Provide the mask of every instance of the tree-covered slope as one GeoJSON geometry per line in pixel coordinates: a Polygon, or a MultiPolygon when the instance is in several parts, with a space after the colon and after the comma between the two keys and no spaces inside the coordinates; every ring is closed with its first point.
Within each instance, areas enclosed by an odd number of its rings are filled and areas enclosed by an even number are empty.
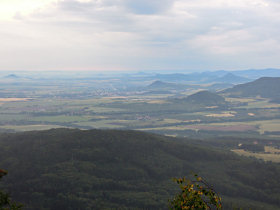
{"type": "Polygon", "coordinates": [[[195,93],[184,98],[179,99],[175,99],[175,102],[178,103],[178,102],[183,103],[187,103],[196,105],[201,106],[221,106],[226,105],[226,103],[225,98],[215,93],[208,91],[200,91],[196,93],[195,93]]]}
{"type": "Polygon", "coordinates": [[[174,195],[176,186],[172,181],[171,177],[180,177],[195,172],[206,178],[225,199],[224,205],[228,210],[232,205],[239,206],[251,206],[255,209],[277,209],[280,205],[280,185],[279,181],[280,171],[280,166],[272,163],[265,163],[250,159],[237,156],[233,153],[194,145],[192,140],[182,140],[133,131],[95,130],[86,131],[62,129],[52,129],[54,130],[8,134],[0,134],[0,167],[9,171],[9,175],[3,180],[2,187],[11,192],[14,199],[24,203],[27,209],[104,209],[108,208],[131,209],[167,209],[167,200],[174,195]]]}
{"type": "Polygon", "coordinates": [[[260,96],[266,98],[272,98],[270,99],[280,98],[280,77],[262,77],[262,78],[255,80],[255,81],[243,84],[237,85],[232,88],[223,91],[223,93],[230,94],[231,96],[244,97],[253,97],[260,96]]]}

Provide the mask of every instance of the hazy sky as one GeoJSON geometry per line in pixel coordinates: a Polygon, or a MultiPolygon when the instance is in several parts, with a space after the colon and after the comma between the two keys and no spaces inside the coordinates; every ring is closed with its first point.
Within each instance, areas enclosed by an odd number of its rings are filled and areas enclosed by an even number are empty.
{"type": "Polygon", "coordinates": [[[0,70],[151,70],[172,69],[201,70],[263,68],[269,67],[280,68],[280,0],[275,0],[0,0],[0,70]]]}

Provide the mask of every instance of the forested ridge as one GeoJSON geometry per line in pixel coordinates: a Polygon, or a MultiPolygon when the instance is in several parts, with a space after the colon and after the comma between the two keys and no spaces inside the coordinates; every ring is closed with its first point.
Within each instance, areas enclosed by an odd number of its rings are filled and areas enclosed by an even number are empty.
{"type": "Polygon", "coordinates": [[[229,94],[233,96],[253,97],[260,96],[266,98],[275,99],[279,99],[280,95],[279,91],[280,87],[280,77],[262,77],[254,81],[234,86],[233,88],[229,88],[221,92],[229,94]]]}
{"type": "Polygon", "coordinates": [[[172,181],[172,177],[182,177],[194,172],[205,178],[222,196],[224,208],[229,209],[236,207],[259,209],[280,209],[280,164],[267,163],[251,158],[240,157],[228,151],[203,146],[195,144],[195,140],[170,138],[162,136],[133,131],[101,130],[52,129],[48,131],[37,131],[0,135],[0,168],[6,169],[10,173],[2,180],[1,189],[11,192],[11,196],[17,201],[21,202],[25,205],[25,209],[104,209],[109,208],[132,209],[166,209],[168,201],[176,192],[176,186],[172,181]]]}

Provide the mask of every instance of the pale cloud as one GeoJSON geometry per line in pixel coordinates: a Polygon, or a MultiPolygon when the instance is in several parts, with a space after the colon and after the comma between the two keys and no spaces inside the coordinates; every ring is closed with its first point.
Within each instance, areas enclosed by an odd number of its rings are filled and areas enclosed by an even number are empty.
{"type": "Polygon", "coordinates": [[[1,0],[0,5],[0,20],[8,20],[12,18],[15,15],[20,13],[26,15],[35,10],[39,8],[41,8],[55,1],[53,0],[1,0]]]}
{"type": "MultiPolygon", "coordinates": [[[[278,62],[280,41],[280,3],[275,0],[148,0],[61,0],[55,1],[47,0],[37,1],[41,3],[22,11],[16,5],[11,13],[13,18],[0,21],[0,56],[4,58],[0,64],[0,69],[81,69],[182,69],[247,68],[280,67],[278,62]]],[[[34,2],[32,0],[22,2],[34,2]]]]}

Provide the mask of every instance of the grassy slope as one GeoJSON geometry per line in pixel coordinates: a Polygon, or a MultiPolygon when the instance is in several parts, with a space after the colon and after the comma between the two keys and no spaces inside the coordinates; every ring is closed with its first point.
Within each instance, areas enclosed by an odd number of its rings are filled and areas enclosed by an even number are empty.
{"type": "Polygon", "coordinates": [[[278,209],[280,205],[279,179],[280,173],[280,166],[276,164],[259,162],[252,159],[240,157],[232,153],[193,145],[191,140],[183,142],[181,140],[133,131],[94,130],[86,131],[62,129],[52,129],[54,130],[8,134],[1,134],[0,139],[0,166],[8,170],[9,174],[5,179],[4,187],[13,192],[12,196],[26,204],[27,209],[77,209],[133,208],[165,209],[167,205],[167,200],[174,195],[176,185],[170,181],[172,177],[184,176],[194,172],[198,173],[214,185],[216,190],[226,198],[225,206],[229,209],[231,205],[251,206],[256,210],[258,205],[262,209],[278,209]],[[276,205],[271,207],[269,204],[276,205]]]}

